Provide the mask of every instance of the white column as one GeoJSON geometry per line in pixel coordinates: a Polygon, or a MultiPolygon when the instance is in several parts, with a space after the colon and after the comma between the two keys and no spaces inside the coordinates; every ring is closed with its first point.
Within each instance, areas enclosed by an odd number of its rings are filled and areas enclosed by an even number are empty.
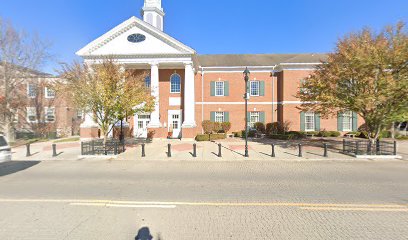
{"type": "Polygon", "coordinates": [[[186,63],[185,64],[185,74],[184,95],[184,118],[183,127],[186,128],[192,128],[196,127],[195,114],[195,85],[194,72],[192,62],[188,62],[186,63]]]}
{"type": "Polygon", "coordinates": [[[159,90],[159,72],[158,63],[152,63],[151,66],[151,93],[155,98],[155,108],[153,112],[151,114],[151,120],[148,127],[151,128],[159,128],[161,127],[160,118],[160,114],[159,95],[160,91],[159,90]]]}

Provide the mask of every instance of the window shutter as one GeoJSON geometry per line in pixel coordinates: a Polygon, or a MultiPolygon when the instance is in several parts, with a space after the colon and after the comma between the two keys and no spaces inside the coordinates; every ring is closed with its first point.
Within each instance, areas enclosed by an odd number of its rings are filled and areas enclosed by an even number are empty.
{"type": "Polygon", "coordinates": [[[229,96],[229,81],[225,81],[224,84],[224,96],[229,96]]]}
{"type": "Polygon", "coordinates": [[[210,83],[210,94],[211,96],[215,96],[215,83],[216,82],[212,81],[210,83]]]}
{"type": "Polygon", "coordinates": [[[316,113],[318,114],[315,114],[314,118],[315,122],[315,131],[320,131],[320,114],[316,113]]]}
{"type": "Polygon", "coordinates": [[[342,112],[338,112],[337,121],[337,130],[341,132],[343,131],[343,114],[342,112]]]}
{"type": "Polygon", "coordinates": [[[210,120],[211,122],[215,122],[215,112],[211,112],[210,115],[210,120]]]}
{"type": "Polygon", "coordinates": [[[358,131],[358,116],[356,112],[353,112],[352,115],[352,130],[354,131],[358,131]]]}
{"type": "Polygon", "coordinates": [[[265,123],[265,112],[261,112],[259,113],[260,117],[258,118],[260,118],[260,122],[265,123]]]}
{"type": "Polygon", "coordinates": [[[260,87],[259,91],[259,95],[261,96],[265,96],[265,81],[260,81],[259,89],[260,87]]]}
{"type": "Polygon", "coordinates": [[[305,112],[301,112],[300,115],[300,129],[301,131],[305,131],[305,112]]]}
{"type": "Polygon", "coordinates": [[[229,122],[229,112],[224,112],[224,122],[229,122]]]}

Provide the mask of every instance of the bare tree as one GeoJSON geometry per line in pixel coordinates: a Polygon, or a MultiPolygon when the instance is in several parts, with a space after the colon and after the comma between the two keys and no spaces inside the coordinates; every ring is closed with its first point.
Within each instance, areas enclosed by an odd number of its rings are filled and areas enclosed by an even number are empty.
{"type": "Polygon", "coordinates": [[[24,109],[26,102],[26,98],[25,83],[27,79],[34,78],[40,74],[37,70],[50,58],[49,49],[49,44],[43,41],[36,35],[31,35],[24,32],[16,30],[11,23],[5,21],[0,18],[0,104],[0,131],[3,131],[8,141],[15,141],[15,121],[17,109],[24,109]]]}

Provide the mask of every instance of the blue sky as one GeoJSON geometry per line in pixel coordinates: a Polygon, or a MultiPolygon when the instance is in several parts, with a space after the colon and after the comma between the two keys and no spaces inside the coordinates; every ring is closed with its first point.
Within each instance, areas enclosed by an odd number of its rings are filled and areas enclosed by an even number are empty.
{"type": "MultiPolygon", "coordinates": [[[[402,0],[278,0],[162,0],[165,13],[165,32],[191,47],[201,54],[238,53],[289,53],[328,52],[333,49],[338,38],[351,31],[357,31],[366,25],[380,31],[385,25],[397,23],[400,19],[408,23],[408,0],[402,0]]],[[[132,16],[140,17],[140,10],[143,4],[143,0],[1,0],[0,16],[13,22],[16,27],[31,32],[37,32],[40,36],[53,44],[51,51],[55,56],[55,61],[44,66],[44,71],[51,72],[58,66],[58,62],[70,62],[76,58],[75,52],[90,42],[125,20],[132,16]]]]}

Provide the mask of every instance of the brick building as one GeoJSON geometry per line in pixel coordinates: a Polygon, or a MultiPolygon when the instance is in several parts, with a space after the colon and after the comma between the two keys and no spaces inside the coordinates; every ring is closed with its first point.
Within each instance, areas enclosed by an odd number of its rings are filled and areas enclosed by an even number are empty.
{"type": "MultiPolygon", "coordinates": [[[[11,82],[14,86],[9,94],[13,94],[15,109],[11,109],[14,114],[15,118],[13,126],[14,130],[15,138],[50,137],[63,137],[79,134],[79,127],[83,119],[83,114],[74,107],[73,104],[57,94],[52,88],[53,83],[60,79],[49,74],[9,64],[7,66],[7,71],[4,67],[4,62],[0,66],[0,72],[6,71],[13,72],[11,82]]],[[[0,82],[1,96],[4,94],[5,79],[1,77],[0,82]]],[[[9,138],[14,140],[14,137],[9,138]]]]}
{"type": "MultiPolygon", "coordinates": [[[[290,122],[291,129],[296,131],[337,130],[344,132],[356,130],[358,125],[358,120],[354,112],[339,113],[338,119],[321,119],[319,115],[311,112],[300,112],[297,108],[301,103],[295,96],[302,82],[314,71],[315,67],[328,57],[324,54],[267,54],[245,55],[198,55],[196,51],[173,38],[164,32],[164,14],[161,4],[161,0],[145,0],[142,12],[143,20],[132,17],[111,30],[86,46],[76,53],[88,64],[95,64],[103,58],[108,56],[113,57],[128,70],[150,70],[150,75],[145,80],[147,85],[151,87],[152,95],[156,97],[156,106],[154,112],[137,115],[128,120],[131,131],[135,137],[146,137],[149,130],[155,131],[155,137],[167,137],[170,131],[173,137],[193,138],[202,131],[201,124],[203,120],[221,121],[229,121],[232,125],[231,131],[238,131],[245,128],[245,115],[243,95],[245,91],[245,85],[242,73],[247,66],[251,72],[250,79],[250,95],[248,116],[251,124],[258,122],[290,122]]],[[[81,136],[85,138],[94,137],[96,132],[92,119],[89,115],[81,128],[81,136]]]]}

